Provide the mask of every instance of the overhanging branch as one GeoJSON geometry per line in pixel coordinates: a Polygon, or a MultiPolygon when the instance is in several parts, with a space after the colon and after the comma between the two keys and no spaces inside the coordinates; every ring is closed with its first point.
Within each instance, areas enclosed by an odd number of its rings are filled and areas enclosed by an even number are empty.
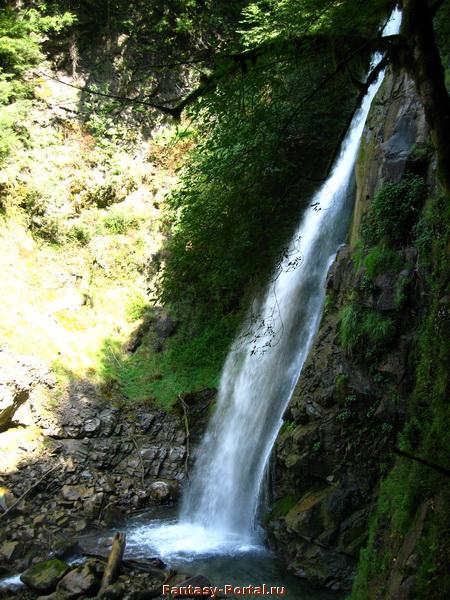
{"type": "Polygon", "coordinates": [[[393,450],[394,453],[398,455],[408,459],[419,463],[430,468],[447,477],[450,477],[450,470],[442,466],[419,457],[413,455],[407,452],[395,447],[393,450]]]}

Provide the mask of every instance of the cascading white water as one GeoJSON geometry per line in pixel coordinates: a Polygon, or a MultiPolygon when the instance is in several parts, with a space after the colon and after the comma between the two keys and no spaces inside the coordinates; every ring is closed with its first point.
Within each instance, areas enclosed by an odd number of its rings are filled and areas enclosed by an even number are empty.
{"type": "MultiPolygon", "coordinates": [[[[256,544],[258,539],[256,523],[261,485],[274,443],[282,423],[282,417],[318,329],[325,295],[325,281],[329,267],[340,244],[345,240],[352,206],[352,178],[360,140],[371,103],[385,75],[381,73],[376,82],[372,84],[354,117],[330,176],[313,198],[274,277],[261,301],[257,318],[247,331],[242,332],[229,353],[222,374],[216,410],[200,447],[192,479],[183,502],[179,521],[169,526],[149,526],[145,531],[135,532],[137,542],[145,537],[162,556],[186,552],[192,553],[225,552],[256,544]]],[[[401,13],[395,9],[382,35],[393,35],[400,29],[401,13]]],[[[373,60],[374,67],[382,57],[377,55],[373,60]]]]}

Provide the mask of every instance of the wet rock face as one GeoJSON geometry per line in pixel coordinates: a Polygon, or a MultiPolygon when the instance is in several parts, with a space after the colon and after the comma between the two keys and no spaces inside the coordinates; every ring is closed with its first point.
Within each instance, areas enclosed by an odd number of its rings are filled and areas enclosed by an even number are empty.
{"type": "Polygon", "coordinates": [[[360,154],[356,167],[357,190],[354,217],[351,235],[352,244],[358,239],[362,216],[367,209],[376,192],[384,181],[398,182],[402,177],[407,166],[422,175],[426,175],[421,160],[414,157],[414,147],[425,147],[429,131],[422,106],[413,82],[405,73],[397,76],[387,75],[373,103],[362,138],[360,154]]]}
{"type": "MultiPolygon", "coordinates": [[[[335,589],[350,589],[360,551],[366,542],[369,515],[374,505],[383,462],[388,460],[396,432],[403,424],[404,410],[400,399],[411,381],[408,359],[412,336],[405,317],[405,330],[376,364],[365,364],[346,354],[340,345],[340,310],[348,304],[350,295],[358,288],[358,301],[364,309],[374,310],[388,317],[397,309],[395,295],[399,277],[404,279],[405,286],[420,288],[415,270],[417,254],[414,248],[398,249],[401,260],[412,267],[395,274],[388,272],[380,273],[366,291],[360,285],[361,272],[355,272],[353,247],[347,246],[340,250],[328,276],[327,289],[331,305],[324,316],[313,346],[284,417],[285,424],[275,446],[275,497],[272,510],[268,517],[268,531],[272,546],[283,556],[294,573],[317,585],[335,589]]],[[[427,133],[423,111],[412,84],[404,75],[388,77],[374,102],[364,134],[357,172],[357,202],[354,220],[353,241],[357,241],[362,217],[377,189],[384,180],[399,181],[406,168],[418,172],[411,155],[413,145],[424,143],[427,133]]]]}
{"type": "Polygon", "coordinates": [[[276,447],[275,509],[268,526],[271,545],[281,553],[294,573],[318,586],[325,586],[336,590],[350,588],[359,552],[366,540],[368,514],[379,472],[379,457],[387,450],[388,439],[378,434],[383,424],[375,412],[384,392],[375,386],[363,369],[349,361],[339,345],[338,317],[331,314],[323,323],[285,416],[286,426],[279,436],[276,447]],[[288,498],[292,499],[281,514],[276,514],[276,506],[288,498]],[[373,413],[371,419],[366,418],[369,412],[373,413]]]}

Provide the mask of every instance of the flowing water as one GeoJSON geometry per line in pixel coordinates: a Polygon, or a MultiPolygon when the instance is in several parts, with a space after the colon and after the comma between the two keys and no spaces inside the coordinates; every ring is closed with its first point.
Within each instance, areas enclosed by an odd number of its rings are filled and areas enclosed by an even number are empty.
{"type": "MultiPolygon", "coordinates": [[[[346,238],[354,198],[353,173],[360,140],[371,103],[385,75],[381,73],[377,81],[371,85],[352,122],[329,178],[314,196],[277,268],[264,296],[254,308],[258,318],[252,319],[235,342],[227,358],[222,374],[216,410],[201,445],[192,478],[184,497],[179,518],[134,523],[129,534],[129,551],[133,554],[157,554],[171,564],[190,563],[189,572],[201,572],[212,577],[218,574],[226,580],[227,570],[236,574],[243,570],[242,578],[267,574],[278,580],[288,577],[270,569],[265,562],[269,553],[264,549],[262,529],[257,524],[262,484],[274,443],[282,423],[282,418],[318,328],[324,300],[326,275],[338,248],[346,238]]],[[[382,35],[391,35],[398,32],[401,18],[400,12],[395,10],[382,35]]],[[[311,596],[304,590],[293,596],[304,599],[324,597],[317,594],[311,596]]],[[[374,56],[373,66],[382,58],[374,56]]]]}

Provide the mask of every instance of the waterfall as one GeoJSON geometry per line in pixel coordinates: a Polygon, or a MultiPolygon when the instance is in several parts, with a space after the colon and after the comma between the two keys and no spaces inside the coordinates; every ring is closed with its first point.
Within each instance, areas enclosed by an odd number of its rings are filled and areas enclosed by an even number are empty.
{"type": "MultiPolygon", "coordinates": [[[[179,521],[171,525],[147,530],[146,535],[152,538],[154,546],[162,555],[179,552],[225,552],[231,548],[243,548],[258,542],[257,516],[261,487],[271,452],[282,423],[282,418],[318,329],[323,307],[327,273],[339,246],[346,240],[353,201],[353,172],[360,141],[371,103],[385,76],[383,71],[369,89],[354,117],[329,177],[313,197],[258,306],[258,317],[245,327],[231,348],[223,369],[216,408],[198,452],[194,471],[183,501],[179,521]]],[[[382,34],[391,35],[399,31],[401,13],[395,9],[382,34]]],[[[377,54],[372,60],[372,68],[382,59],[377,54]]]]}

